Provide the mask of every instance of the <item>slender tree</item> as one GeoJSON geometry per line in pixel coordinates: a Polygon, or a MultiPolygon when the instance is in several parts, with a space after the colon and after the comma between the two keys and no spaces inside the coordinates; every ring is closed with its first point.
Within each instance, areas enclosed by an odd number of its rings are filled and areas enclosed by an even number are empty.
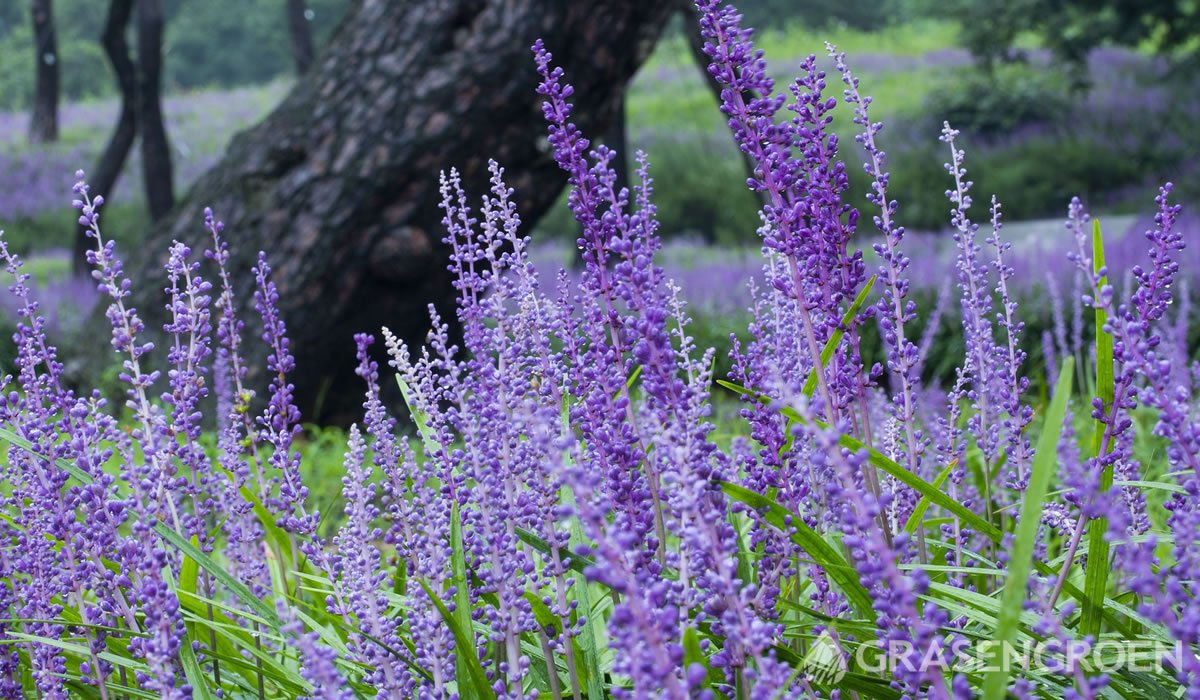
{"type": "MultiPolygon", "coordinates": [[[[115,186],[137,135],[138,93],[137,69],[131,57],[126,35],[134,11],[134,0],[111,0],[101,39],[103,48],[112,68],[120,94],[120,110],[118,120],[98,163],[90,178],[93,191],[108,196],[115,186]]],[[[81,230],[76,237],[73,259],[76,274],[84,274],[88,269],[85,252],[92,246],[81,230]]]]}
{"type": "Polygon", "coordinates": [[[162,0],[137,0],[137,56],[138,60],[137,121],[141,134],[141,150],[145,190],[148,208],[152,221],[159,221],[169,213],[174,204],[173,176],[170,149],[164,122],[161,97],[163,32],[165,23],[162,0]]]}
{"type": "Polygon", "coordinates": [[[288,27],[291,41],[292,51],[297,73],[302,74],[306,73],[314,62],[315,52],[310,17],[305,0],[286,0],[286,10],[288,27]]]}
{"type": "Polygon", "coordinates": [[[30,141],[34,143],[52,142],[56,140],[58,135],[59,67],[52,0],[31,0],[31,13],[35,54],[35,92],[30,127],[30,141]]]}

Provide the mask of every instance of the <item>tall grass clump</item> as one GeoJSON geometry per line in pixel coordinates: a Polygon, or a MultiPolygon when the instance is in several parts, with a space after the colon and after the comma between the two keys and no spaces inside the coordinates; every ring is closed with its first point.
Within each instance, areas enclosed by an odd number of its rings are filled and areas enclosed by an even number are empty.
{"type": "Polygon", "coordinates": [[[838,100],[813,56],[785,92],[777,92],[735,11],[717,0],[699,0],[704,36],[733,138],[755,166],[747,185],[761,198],[762,282],[753,290],[752,323],[733,351],[730,377],[713,378],[713,353],[695,346],[680,291],[654,263],[659,244],[650,167],[642,154],[633,191],[615,189],[611,149],[592,146],[571,121],[571,88],[540,41],[533,49],[553,155],[568,179],[584,266],[576,281],[538,276],[502,166],[491,163],[491,187],[474,208],[453,169],[441,177],[442,208],[456,284],[461,342],[434,312],[427,344],[411,348],[382,328],[393,374],[407,402],[411,430],[399,430],[382,401],[370,334],[353,337],[362,385],[363,422],[350,429],[344,464],[342,524],[326,539],[301,477],[300,420],[287,375],[295,368],[267,259],[259,254],[252,293],[271,383],[257,400],[220,222],[208,215],[206,251],[175,243],[167,253],[167,368],[157,369],[117,253],[99,225],[102,202],[79,176],[75,205],[92,238],[93,277],[104,295],[126,394],[123,410],[70,388],[19,260],[1,246],[21,312],[16,361],[0,406],[7,451],[0,557],[0,697],[179,698],[627,698],[1178,697],[1200,686],[1196,656],[1200,441],[1193,388],[1199,373],[1160,332],[1183,246],[1167,185],[1127,295],[1109,285],[1099,226],[1073,201],[1067,222],[1097,337],[1082,386],[1068,357],[1045,396],[1031,391],[999,202],[992,199],[980,231],[956,130],[944,127],[948,196],[958,252],[954,269],[965,350],[949,387],[925,384],[901,208],[892,198],[880,128],[842,54],[827,47],[844,87],[838,100]],[[845,200],[848,171],[829,123],[842,102],[853,114],[873,188],[863,210],[845,200]],[[741,397],[736,425],[713,426],[714,391],[741,397]],[[869,367],[860,355],[862,333],[873,325],[886,346],[886,361],[869,367]],[[869,269],[853,243],[859,228],[876,228],[878,269],[869,269]],[[206,410],[216,424],[215,450],[202,448],[206,410]]]}

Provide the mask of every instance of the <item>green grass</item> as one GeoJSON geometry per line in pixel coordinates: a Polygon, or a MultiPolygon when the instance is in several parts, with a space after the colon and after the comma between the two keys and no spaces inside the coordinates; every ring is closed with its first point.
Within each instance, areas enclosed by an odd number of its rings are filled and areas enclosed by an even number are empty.
{"type": "MultiPolygon", "coordinates": [[[[688,130],[710,132],[724,128],[724,119],[716,108],[717,103],[684,38],[677,33],[671,33],[662,40],[631,86],[628,101],[628,118],[634,135],[656,127],[667,127],[673,132],[688,130]]],[[[830,41],[846,52],[852,69],[855,56],[886,54],[898,57],[912,57],[955,46],[955,29],[952,23],[929,20],[890,26],[878,32],[867,32],[846,27],[813,30],[795,25],[762,33],[758,39],[780,89],[786,89],[797,63],[810,54],[825,56],[825,41],[830,41]]],[[[875,115],[884,118],[919,113],[926,96],[943,84],[945,70],[916,69],[861,71],[866,82],[864,89],[875,98],[875,115]]],[[[836,76],[830,76],[831,94],[840,95],[840,83],[836,76]]],[[[849,126],[849,114],[844,113],[837,123],[839,130],[849,126]]]]}
{"type": "Polygon", "coordinates": [[[842,24],[816,30],[794,24],[781,31],[769,30],[761,33],[756,39],[756,45],[765,51],[769,58],[776,55],[784,57],[790,53],[794,57],[821,52],[827,40],[849,54],[885,53],[901,56],[919,56],[932,51],[957,46],[957,25],[953,22],[936,19],[920,19],[909,22],[888,25],[877,31],[865,32],[842,24]]]}
{"type": "MultiPolygon", "coordinates": [[[[13,252],[23,255],[36,251],[55,249],[71,249],[77,230],[76,219],[78,215],[67,203],[62,209],[32,217],[0,222],[0,228],[4,233],[4,240],[13,252]]],[[[147,210],[143,204],[126,204],[118,202],[104,204],[103,215],[106,229],[127,251],[138,244],[150,224],[147,210]]],[[[45,262],[47,272],[57,270],[54,261],[45,262]]]]}

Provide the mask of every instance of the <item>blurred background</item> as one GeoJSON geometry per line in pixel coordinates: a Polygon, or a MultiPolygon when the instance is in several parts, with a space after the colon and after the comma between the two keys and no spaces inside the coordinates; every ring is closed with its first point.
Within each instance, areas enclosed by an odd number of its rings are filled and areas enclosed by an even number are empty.
{"type": "MultiPolygon", "coordinates": [[[[1200,166],[1200,95],[1194,58],[1200,45],[1200,7],[1190,0],[743,0],[739,6],[783,87],[811,52],[824,58],[826,40],[846,52],[865,92],[874,96],[873,117],[886,123],[881,139],[888,152],[893,197],[900,202],[900,220],[915,235],[909,247],[917,295],[928,297],[929,373],[952,371],[937,365],[937,344],[955,343],[953,311],[946,302],[948,281],[946,147],[937,140],[944,119],[961,131],[981,223],[992,193],[1002,201],[1026,296],[1031,363],[1078,346],[1070,299],[1077,284],[1064,254],[1071,242],[1061,225],[1071,196],[1079,196],[1105,223],[1113,266],[1134,264],[1159,183],[1173,179],[1178,200],[1189,206],[1200,194],[1195,174],[1200,166]]],[[[315,69],[328,45],[350,39],[337,30],[344,17],[374,3],[348,0],[139,0],[124,3],[133,16],[115,30],[142,75],[149,60],[160,95],[171,199],[155,205],[163,177],[144,172],[162,158],[126,157],[106,194],[107,231],[131,250],[202,174],[222,161],[233,135],[260,122],[315,69]]],[[[121,89],[104,39],[122,0],[0,0],[0,226],[10,247],[28,256],[55,333],[67,338],[81,328],[95,301],[89,284],[71,275],[75,229],[69,206],[75,169],[102,162],[122,115],[121,89]]],[[[682,5],[655,34],[656,43],[628,85],[602,140],[617,147],[649,153],[662,234],[669,241],[663,262],[691,302],[701,343],[725,346],[731,328],[741,327],[749,297],[744,282],[757,274],[757,199],[745,188],[746,165],[734,146],[697,53],[693,19],[682,5]]],[[[576,228],[562,197],[530,226],[540,268],[571,267],[576,228]]],[[[850,201],[863,208],[866,181],[847,109],[834,118],[851,178],[850,201]]],[[[841,95],[841,86],[834,72],[828,94],[841,95]]],[[[870,223],[864,218],[862,246],[869,247],[870,223]]],[[[141,128],[137,139],[161,138],[141,128]]]]}

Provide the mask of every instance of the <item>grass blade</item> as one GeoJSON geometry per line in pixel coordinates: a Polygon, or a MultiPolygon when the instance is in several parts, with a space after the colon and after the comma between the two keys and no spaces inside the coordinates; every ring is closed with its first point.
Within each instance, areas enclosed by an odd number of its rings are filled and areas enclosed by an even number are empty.
{"type": "Polygon", "coordinates": [[[723,492],[729,497],[750,507],[761,514],[767,522],[779,529],[806,552],[811,559],[820,566],[845,595],[856,611],[865,616],[872,616],[872,598],[860,581],[858,574],[836,549],[803,522],[801,518],[769,498],[738,485],[726,482],[720,482],[723,492]]]}
{"type": "Polygon", "coordinates": [[[424,412],[415,406],[411,399],[412,393],[410,388],[400,375],[396,373],[395,377],[405,403],[409,411],[410,417],[417,429],[422,441],[431,454],[435,454],[441,451],[441,444],[436,438],[433,432],[428,426],[424,412]]]}
{"type": "MultiPolygon", "coordinates": [[[[903,528],[905,532],[910,533],[914,532],[920,525],[923,522],[925,513],[931,503],[931,499],[927,496],[922,496],[921,500],[917,504],[903,528]]],[[[957,459],[946,466],[936,477],[932,483],[932,485],[940,490],[951,472],[957,465],[957,459]]]]}
{"type": "Polygon", "coordinates": [[[65,459],[57,459],[53,460],[37,452],[33,444],[8,428],[0,427],[0,439],[6,441],[47,462],[52,462],[59,468],[67,472],[78,481],[83,484],[92,484],[93,478],[76,465],[65,459]]]}
{"type": "Polygon", "coordinates": [[[684,629],[682,641],[683,653],[683,668],[690,670],[693,665],[698,665],[705,670],[705,676],[703,682],[694,690],[703,690],[711,687],[722,680],[718,674],[714,672],[709,661],[702,650],[699,635],[694,627],[689,626],[684,629]]]}
{"type": "Polygon", "coordinates": [[[155,524],[154,531],[161,537],[187,557],[193,559],[197,565],[207,571],[257,615],[267,621],[274,629],[278,629],[281,624],[276,611],[252,593],[246,585],[169,527],[160,522],[155,524]]]}
{"type": "MultiPolygon", "coordinates": [[[[933,485],[925,481],[879,451],[865,444],[853,436],[842,434],[839,439],[839,444],[853,451],[863,451],[867,454],[868,462],[929,499],[931,503],[960,518],[964,524],[998,542],[1003,537],[999,529],[953,499],[933,485]]],[[[808,423],[810,420],[790,407],[782,405],[770,398],[724,380],[717,380],[718,384],[736,393],[754,398],[762,403],[774,406],[786,417],[799,423],[808,423]]],[[[810,421],[815,424],[825,427],[820,421],[810,421]]]]}
{"type": "Polygon", "coordinates": [[[436,608],[454,637],[455,641],[457,666],[456,671],[461,674],[457,676],[460,695],[464,700],[470,700],[494,697],[479,661],[474,641],[473,627],[465,630],[461,627],[457,609],[454,614],[449,611],[439,597],[424,580],[416,579],[430,600],[436,608]]]}
{"type": "MultiPolygon", "coordinates": [[[[465,656],[461,649],[457,655],[456,664],[456,675],[459,679],[460,685],[471,674],[473,666],[477,666],[474,631],[471,615],[471,606],[464,546],[461,528],[461,515],[459,509],[459,505],[456,501],[452,506],[450,527],[451,547],[451,584],[454,588],[454,624],[459,630],[456,637],[461,634],[468,643],[469,655],[465,656]]],[[[443,607],[441,600],[429,594],[441,611],[443,607]]]]}
{"type": "MultiPolygon", "coordinates": [[[[185,625],[186,632],[179,651],[179,655],[186,679],[192,690],[194,700],[215,700],[208,684],[208,679],[195,654],[193,643],[196,637],[195,625],[185,625]]],[[[196,563],[190,557],[184,559],[180,580],[177,585],[169,569],[164,569],[164,578],[177,595],[181,592],[195,594],[198,570],[196,563]]]]}
{"type": "Polygon", "coordinates": [[[803,387],[804,396],[811,398],[815,391],[818,379],[817,372],[822,371],[836,351],[845,333],[845,329],[849,327],[865,302],[877,278],[876,274],[871,276],[868,280],[844,315],[839,326],[825,343],[820,356],[821,368],[814,368],[810,373],[803,387]]]}
{"type": "MultiPolygon", "coordinates": [[[[929,497],[930,501],[961,520],[963,524],[998,543],[1002,543],[1003,533],[993,525],[949,497],[940,490],[881,453],[849,435],[843,435],[838,439],[841,445],[849,449],[866,451],[869,461],[878,468],[923,495],[929,497]]],[[[717,380],[717,384],[735,393],[752,398],[766,405],[773,406],[784,416],[801,423],[808,420],[792,408],[783,405],[767,396],[725,380],[717,380]]],[[[1127,638],[1133,638],[1133,632],[1105,607],[1101,601],[1102,616],[1107,624],[1127,638]]],[[[1085,592],[1068,581],[1063,589],[1068,595],[1086,605],[1090,599],[1085,592]]],[[[1038,572],[1045,576],[1058,576],[1058,570],[1040,561],[1035,561],[1034,565],[1038,572]]],[[[824,427],[824,423],[813,422],[824,427]]]]}
{"type": "MultiPolygon", "coordinates": [[[[1099,635],[1103,610],[1087,601],[1102,601],[1107,587],[1109,546],[1106,536],[1108,525],[1107,518],[1092,519],[1088,525],[1087,567],[1084,586],[1086,598],[1082,609],[1081,634],[1099,635]]],[[[1103,330],[1107,322],[1107,314],[1103,308],[1095,308],[1096,395],[1103,402],[1106,413],[1110,410],[1115,397],[1113,339],[1111,334],[1103,330]]],[[[1106,266],[1104,249],[1099,220],[1095,220],[1093,226],[1093,247],[1094,271],[1098,272],[1106,266]]],[[[1093,426],[1092,455],[1100,458],[1102,450],[1108,451],[1103,442],[1105,423],[1097,419],[1093,426]]],[[[1099,492],[1104,494],[1111,488],[1114,477],[1114,464],[1104,465],[1100,475],[1099,492]]],[[[1107,277],[1102,277],[1098,283],[1101,287],[1107,284],[1107,277]]]]}
{"type": "Polygon", "coordinates": [[[1026,596],[1026,585],[1033,565],[1034,545],[1047,492],[1058,461],[1057,448],[1071,392],[1074,371],[1073,358],[1068,357],[1063,362],[1055,392],[1047,413],[1037,445],[1008,563],[1009,573],[1005,580],[991,654],[990,670],[985,677],[983,691],[984,700],[1002,700],[1007,692],[1009,671],[1004,659],[1017,634],[1020,619],[1026,596]]]}

